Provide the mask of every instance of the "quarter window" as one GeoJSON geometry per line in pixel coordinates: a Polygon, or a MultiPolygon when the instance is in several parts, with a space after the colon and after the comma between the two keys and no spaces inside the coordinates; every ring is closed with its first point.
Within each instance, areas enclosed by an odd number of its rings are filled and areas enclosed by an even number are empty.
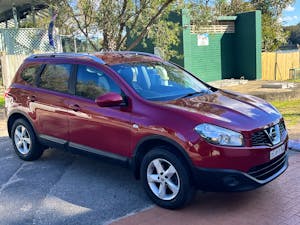
{"type": "Polygon", "coordinates": [[[43,65],[33,65],[35,66],[30,66],[24,69],[21,74],[22,79],[28,83],[28,84],[33,85],[35,81],[36,76],[37,76],[41,69],[41,66],[43,65]]]}
{"type": "Polygon", "coordinates": [[[76,91],[76,95],[90,99],[94,100],[95,99],[99,96],[109,92],[113,92],[121,94],[121,91],[117,84],[107,75],[103,72],[93,67],[83,65],[79,65],[78,68],[77,76],[76,91]]]}
{"type": "Polygon", "coordinates": [[[43,88],[66,93],[68,92],[68,83],[72,70],[72,65],[70,64],[48,64],[41,75],[40,82],[39,86],[43,88]]]}

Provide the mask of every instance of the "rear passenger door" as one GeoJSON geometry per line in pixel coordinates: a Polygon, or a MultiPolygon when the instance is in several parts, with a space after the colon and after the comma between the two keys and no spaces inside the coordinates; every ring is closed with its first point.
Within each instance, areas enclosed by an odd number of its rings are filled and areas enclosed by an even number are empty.
{"type": "Polygon", "coordinates": [[[68,139],[69,120],[70,111],[68,107],[68,101],[71,96],[69,92],[69,80],[71,76],[73,69],[73,64],[52,63],[48,63],[45,67],[40,76],[37,83],[38,88],[37,89],[36,96],[33,96],[35,104],[35,111],[38,123],[38,128],[40,137],[49,141],[55,142],[59,144],[65,144],[68,139]]]}
{"type": "Polygon", "coordinates": [[[73,107],[72,115],[70,118],[70,147],[80,149],[91,152],[110,156],[111,157],[119,157],[116,155],[128,156],[131,136],[131,122],[130,124],[131,113],[126,106],[100,107],[95,103],[95,99],[99,96],[111,92],[121,94],[122,91],[115,81],[108,75],[99,69],[97,68],[85,65],[78,65],[77,80],[75,85],[75,96],[70,103],[73,107]]]}

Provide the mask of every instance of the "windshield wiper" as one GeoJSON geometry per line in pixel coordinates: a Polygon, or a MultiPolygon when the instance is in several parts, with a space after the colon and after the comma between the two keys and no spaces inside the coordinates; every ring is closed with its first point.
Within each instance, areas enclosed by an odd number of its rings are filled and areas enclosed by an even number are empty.
{"type": "Polygon", "coordinates": [[[192,92],[182,96],[176,99],[180,99],[193,96],[193,95],[202,94],[206,93],[206,91],[199,91],[195,92],[192,92]]]}

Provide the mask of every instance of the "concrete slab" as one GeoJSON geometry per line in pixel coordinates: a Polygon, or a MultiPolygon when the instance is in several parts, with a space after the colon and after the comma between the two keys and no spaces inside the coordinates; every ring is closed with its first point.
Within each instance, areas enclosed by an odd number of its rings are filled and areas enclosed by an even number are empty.
{"type": "Polygon", "coordinates": [[[268,88],[279,89],[283,89],[294,88],[295,86],[295,84],[293,83],[279,82],[281,83],[277,82],[279,83],[275,83],[271,82],[273,83],[266,83],[261,85],[262,88],[268,88]]]}
{"type": "Polygon", "coordinates": [[[224,79],[222,80],[221,80],[209,82],[208,83],[213,86],[217,88],[222,88],[235,86],[240,85],[244,85],[248,83],[248,80],[242,79],[224,79]]]}
{"type": "Polygon", "coordinates": [[[290,140],[288,144],[288,148],[295,151],[299,151],[300,153],[300,141],[296,140],[290,140]]]}

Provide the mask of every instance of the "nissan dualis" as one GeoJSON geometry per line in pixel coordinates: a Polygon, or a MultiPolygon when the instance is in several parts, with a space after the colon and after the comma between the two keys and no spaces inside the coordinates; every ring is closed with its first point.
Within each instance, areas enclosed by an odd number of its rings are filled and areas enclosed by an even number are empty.
{"type": "Polygon", "coordinates": [[[16,153],[22,160],[34,160],[39,158],[47,147],[53,147],[87,152],[128,162],[132,168],[136,178],[140,178],[147,194],[157,204],[166,208],[182,208],[192,197],[196,189],[208,191],[245,191],[259,187],[275,179],[287,169],[288,164],[286,156],[288,137],[283,117],[273,106],[261,99],[214,88],[175,64],[165,61],[154,55],[135,52],[108,52],[91,54],[49,54],[33,55],[24,60],[5,95],[7,116],[8,116],[7,128],[16,153]]]}

